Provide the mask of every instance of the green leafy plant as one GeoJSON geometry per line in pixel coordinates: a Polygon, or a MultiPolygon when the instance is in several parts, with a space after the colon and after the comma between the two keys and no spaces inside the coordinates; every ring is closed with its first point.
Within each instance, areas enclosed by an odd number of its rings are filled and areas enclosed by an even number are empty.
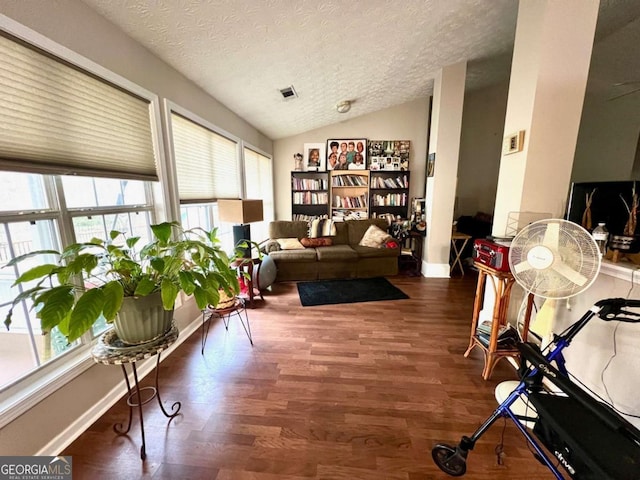
{"type": "Polygon", "coordinates": [[[230,267],[231,259],[218,245],[217,230],[207,231],[200,229],[183,230],[177,222],[167,222],[151,226],[153,241],[139,248],[140,237],[128,237],[121,231],[112,231],[108,241],[95,238],[88,242],[69,245],[60,252],[53,250],[38,250],[15,258],[4,267],[12,267],[31,257],[46,255],[57,256],[57,263],[43,263],[26,271],[14,282],[14,286],[36,282],[16,296],[5,319],[5,325],[9,328],[14,307],[24,300],[31,300],[43,331],[47,332],[57,326],[70,343],[83,335],[103,315],[108,323],[114,320],[125,296],[144,296],[160,291],[164,310],[173,310],[179,291],[193,296],[199,308],[204,309],[209,305],[217,306],[221,289],[231,296],[240,292],[236,270],[230,267]]]}

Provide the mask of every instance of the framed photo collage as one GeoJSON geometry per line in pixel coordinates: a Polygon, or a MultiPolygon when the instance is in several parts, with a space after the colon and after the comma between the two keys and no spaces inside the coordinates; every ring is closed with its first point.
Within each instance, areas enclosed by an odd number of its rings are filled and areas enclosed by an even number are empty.
{"type": "Polygon", "coordinates": [[[355,138],[345,139],[337,138],[335,139],[327,139],[326,143],[305,143],[303,154],[303,171],[310,171],[351,170],[409,171],[410,140],[369,140],[362,138],[355,138]]]}

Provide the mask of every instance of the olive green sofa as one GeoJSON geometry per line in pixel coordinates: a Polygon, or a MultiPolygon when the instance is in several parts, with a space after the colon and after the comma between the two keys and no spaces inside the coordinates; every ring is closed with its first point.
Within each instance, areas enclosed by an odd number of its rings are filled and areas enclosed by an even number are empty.
{"type": "MultiPolygon", "coordinates": [[[[361,278],[394,275],[398,274],[398,258],[400,254],[400,248],[375,248],[358,245],[369,227],[373,224],[386,231],[388,226],[385,219],[367,219],[365,220],[350,220],[342,222],[335,222],[336,235],[331,237],[332,245],[306,248],[297,250],[282,250],[269,252],[277,268],[276,281],[303,281],[323,279],[354,278],[361,278]]],[[[292,238],[302,239],[308,236],[308,223],[304,221],[274,221],[269,224],[269,240],[292,238]]]]}

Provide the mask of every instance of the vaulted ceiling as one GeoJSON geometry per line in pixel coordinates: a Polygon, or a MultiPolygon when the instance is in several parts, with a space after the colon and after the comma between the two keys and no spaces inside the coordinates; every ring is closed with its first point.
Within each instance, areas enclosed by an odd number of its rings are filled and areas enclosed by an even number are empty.
{"type": "MultiPolygon", "coordinates": [[[[467,89],[475,89],[508,79],[518,6],[517,0],[160,0],[82,0],[88,5],[272,139],[278,139],[424,97],[432,93],[434,76],[441,67],[464,60],[468,61],[467,89]],[[298,98],[284,100],[279,90],[292,85],[297,90],[298,98]],[[342,100],[352,100],[352,109],[346,114],[337,113],[335,105],[342,100]]],[[[640,15],[640,1],[602,0],[597,37],[604,37],[640,15]]]]}

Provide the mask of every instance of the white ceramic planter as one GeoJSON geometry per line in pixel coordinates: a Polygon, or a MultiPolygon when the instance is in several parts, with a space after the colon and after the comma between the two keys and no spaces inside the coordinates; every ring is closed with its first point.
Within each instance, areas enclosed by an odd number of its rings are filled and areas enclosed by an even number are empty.
{"type": "Polygon", "coordinates": [[[164,334],[170,329],[173,316],[173,310],[169,311],[163,309],[160,291],[156,293],[142,297],[125,297],[121,308],[114,321],[114,328],[120,340],[125,343],[131,345],[136,345],[148,342],[164,334]]]}

